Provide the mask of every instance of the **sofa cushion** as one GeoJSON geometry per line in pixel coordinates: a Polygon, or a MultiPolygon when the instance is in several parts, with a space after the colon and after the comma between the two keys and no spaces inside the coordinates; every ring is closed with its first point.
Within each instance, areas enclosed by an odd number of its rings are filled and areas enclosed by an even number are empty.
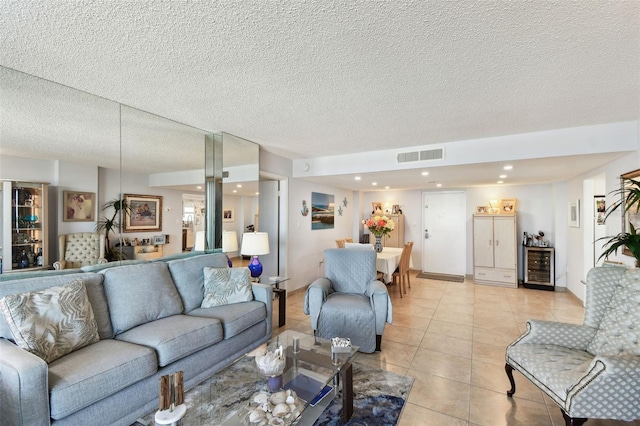
{"type": "Polygon", "coordinates": [[[188,316],[215,318],[221,321],[224,332],[224,338],[227,339],[239,334],[252,326],[266,319],[266,308],[264,303],[256,301],[227,305],[223,305],[210,308],[199,308],[189,312],[188,316]]]}
{"type": "Polygon", "coordinates": [[[108,269],[101,271],[104,276],[104,287],[114,331],[116,335],[142,324],[159,319],[182,313],[183,306],[166,264],[162,263],[144,263],[146,264],[131,265],[108,269]]]}
{"type": "Polygon", "coordinates": [[[220,321],[210,318],[200,318],[182,315],[175,315],[141,325],[116,336],[116,339],[150,347],[156,351],[159,365],[164,366],[206,347],[223,340],[223,333],[220,321]]]}
{"type": "Polygon", "coordinates": [[[8,295],[0,300],[0,308],[17,345],[26,350],[38,356],[49,363],[65,355],[99,340],[98,330],[91,305],[88,298],[83,280],[75,280],[63,286],[55,286],[39,291],[8,295]]]}
{"type": "Polygon", "coordinates": [[[60,419],[65,417],[154,374],[157,370],[156,356],[153,350],[149,348],[112,339],[106,339],[80,349],[53,362],[49,365],[49,383],[51,418],[60,419]]]}
{"type": "Polygon", "coordinates": [[[80,269],[84,272],[98,272],[103,270],[121,266],[141,264],[148,263],[148,260],[121,260],[117,261],[99,264],[89,265],[82,266],[80,269]]]}
{"type": "Polygon", "coordinates": [[[204,296],[204,282],[203,267],[214,267],[219,268],[228,267],[226,255],[222,253],[214,253],[189,257],[187,258],[169,261],[167,263],[173,279],[184,304],[184,312],[188,313],[193,310],[200,307],[204,296]]]}
{"type": "Polygon", "coordinates": [[[537,386],[549,389],[562,401],[566,401],[569,390],[585,375],[594,356],[585,351],[553,345],[531,344],[519,344],[509,347],[507,361],[518,365],[527,372],[537,386]]]}
{"type": "MultiPolygon", "coordinates": [[[[66,274],[62,271],[56,271],[60,274],[49,274],[46,276],[20,279],[23,277],[22,273],[14,280],[3,282],[0,286],[0,298],[10,294],[14,294],[42,290],[50,287],[64,285],[76,279],[80,279],[84,282],[88,297],[92,307],[98,330],[101,339],[113,337],[113,331],[106,298],[104,293],[103,282],[103,276],[99,274],[82,273],[66,274]]],[[[0,337],[12,340],[12,335],[2,315],[0,315],[0,337]]],[[[3,276],[16,275],[18,274],[3,274],[3,276]]]]}
{"type": "Polygon", "coordinates": [[[627,270],[616,285],[613,296],[604,314],[599,327],[592,341],[588,344],[587,349],[590,353],[600,356],[640,355],[640,269],[627,270]]]}
{"type": "Polygon", "coordinates": [[[253,295],[251,286],[250,273],[247,268],[217,268],[205,267],[203,271],[204,273],[204,298],[200,308],[206,308],[223,305],[244,302],[253,300],[253,295]]]}

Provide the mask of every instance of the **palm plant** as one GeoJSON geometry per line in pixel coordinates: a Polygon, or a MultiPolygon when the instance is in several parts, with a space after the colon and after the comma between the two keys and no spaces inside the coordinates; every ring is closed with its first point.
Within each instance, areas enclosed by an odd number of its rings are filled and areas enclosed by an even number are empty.
{"type": "MultiPolygon", "coordinates": [[[[613,253],[617,253],[618,248],[627,249],[636,260],[636,266],[640,266],[640,236],[632,222],[628,222],[628,232],[622,232],[615,236],[611,237],[604,237],[598,240],[608,239],[603,246],[608,246],[603,252],[598,259],[606,258],[613,253]]],[[[615,211],[622,206],[624,210],[623,215],[629,212],[636,214],[640,211],[640,182],[631,178],[623,178],[621,188],[610,193],[620,197],[620,201],[613,204],[606,213],[605,220],[615,211]]]]}
{"type": "Polygon", "coordinates": [[[124,199],[113,199],[105,204],[102,208],[102,211],[105,212],[110,209],[113,209],[113,214],[109,217],[105,215],[105,216],[97,221],[96,226],[96,232],[105,232],[105,257],[110,261],[119,260],[120,256],[116,251],[111,249],[109,236],[111,232],[119,232],[122,227],[122,221],[125,215],[130,214],[130,208],[124,199]]]}

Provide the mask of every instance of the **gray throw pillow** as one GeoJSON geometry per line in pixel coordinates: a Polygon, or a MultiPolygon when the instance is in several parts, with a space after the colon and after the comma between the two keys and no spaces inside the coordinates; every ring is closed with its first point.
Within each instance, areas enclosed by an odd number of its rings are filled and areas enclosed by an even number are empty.
{"type": "Polygon", "coordinates": [[[98,328],[91,305],[88,299],[85,286],[83,280],[75,280],[66,285],[52,287],[39,291],[8,295],[0,300],[0,308],[15,341],[18,346],[38,356],[48,363],[85,346],[99,341],[98,328]]]}
{"type": "Polygon", "coordinates": [[[250,273],[248,268],[220,268],[204,267],[204,298],[200,308],[206,308],[223,305],[244,302],[253,300],[253,295],[250,278],[250,273]]]}

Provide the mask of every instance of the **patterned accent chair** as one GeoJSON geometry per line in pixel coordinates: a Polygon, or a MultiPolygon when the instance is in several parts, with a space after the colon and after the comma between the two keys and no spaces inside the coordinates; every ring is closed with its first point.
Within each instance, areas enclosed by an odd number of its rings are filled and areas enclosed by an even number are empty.
{"type": "Polygon", "coordinates": [[[78,268],[89,265],[107,263],[105,256],[105,238],[104,234],[92,233],[73,233],[71,234],[64,234],[59,236],[59,252],[61,259],[53,263],[54,269],[71,269],[78,268]]]}
{"type": "Polygon", "coordinates": [[[324,250],[325,277],[315,280],[306,291],[304,305],[304,314],[310,315],[311,325],[315,335],[324,338],[343,337],[351,339],[352,344],[358,346],[361,352],[370,353],[380,350],[382,334],[386,323],[392,323],[392,306],[386,286],[381,282],[376,280],[376,252],[372,250],[347,250],[335,248],[324,250]]]}
{"type": "Polygon", "coordinates": [[[640,269],[628,269],[617,267],[597,267],[590,271],[587,278],[585,317],[582,325],[534,320],[527,321],[527,331],[514,342],[507,347],[505,369],[512,387],[506,394],[510,397],[516,392],[512,370],[517,370],[559,405],[567,425],[582,425],[588,418],[609,419],[631,421],[640,417],[640,269]]]}

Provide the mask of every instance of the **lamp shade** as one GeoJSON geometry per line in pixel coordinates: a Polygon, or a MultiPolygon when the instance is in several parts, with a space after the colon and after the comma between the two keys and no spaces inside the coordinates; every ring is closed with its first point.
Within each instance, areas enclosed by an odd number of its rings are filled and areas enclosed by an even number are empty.
{"type": "Polygon", "coordinates": [[[238,251],[238,246],[237,235],[236,231],[223,231],[222,236],[222,252],[227,253],[238,251]]]}
{"type": "Polygon", "coordinates": [[[269,245],[268,234],[265,232],[254,232],[252,233],[243,233],[241,253],[243,255],[256,256],[269,254],[269,245]]]}

